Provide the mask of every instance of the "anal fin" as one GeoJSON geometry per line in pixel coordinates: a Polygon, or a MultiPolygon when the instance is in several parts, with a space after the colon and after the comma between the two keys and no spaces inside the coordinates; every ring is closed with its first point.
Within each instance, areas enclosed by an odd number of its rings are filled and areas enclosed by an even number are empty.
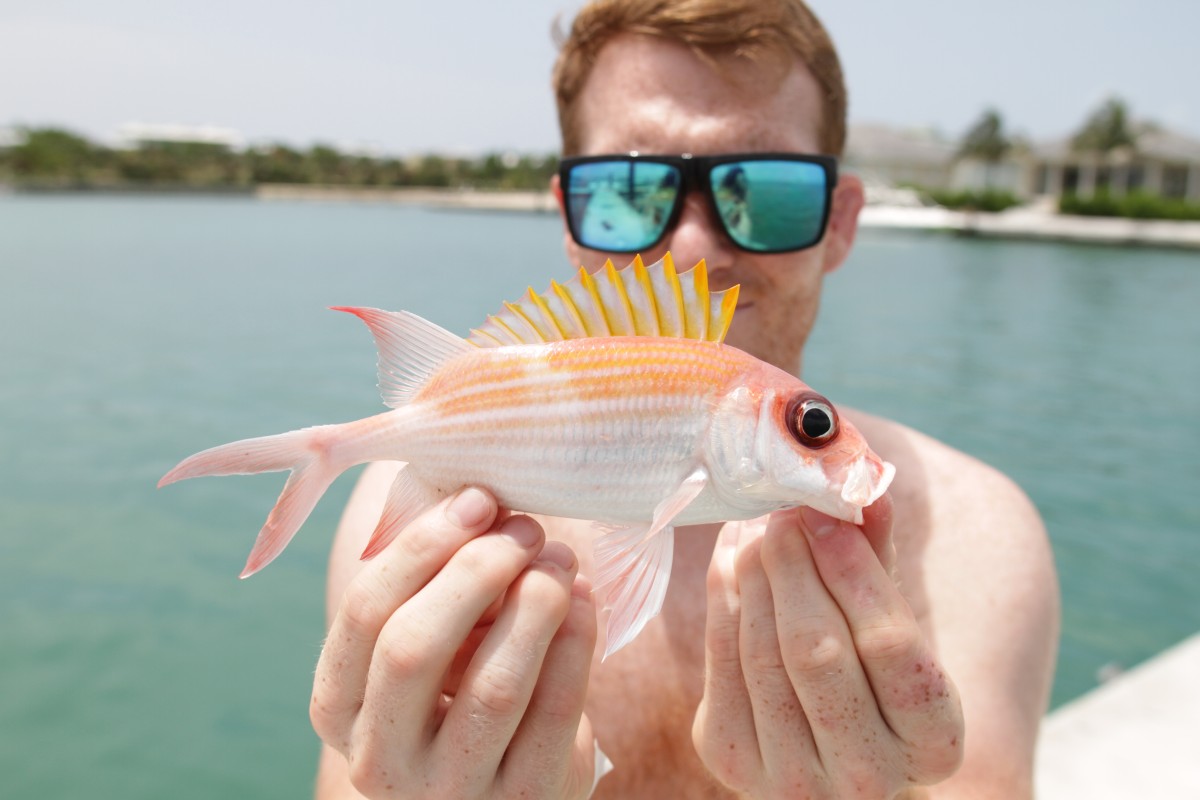
{"type": "Polygon", "coordinates": [[[607,623],[605,659],[632,641],[652,618],[661,611],[669,580],[673,557],[674,529],[669,523],[702,491],[708,480],[707,474],[701,467],[689,475],[676,490],[656,506],[651,523],[614,530],[598,539],[595,545],[595,585],[604,598],[604,607],[610,611],[607,623]]]}
{"type": "Polygon", "coordinates": [[[361,556],[363,560],[371,559],[377,555],[391,543],[401,531],[426,509],[440,501],[446,493],[431,486],[420,479],[411,467],[406,465],[397,475],[390,488],[381,516],[369,541],[361,556]]]}

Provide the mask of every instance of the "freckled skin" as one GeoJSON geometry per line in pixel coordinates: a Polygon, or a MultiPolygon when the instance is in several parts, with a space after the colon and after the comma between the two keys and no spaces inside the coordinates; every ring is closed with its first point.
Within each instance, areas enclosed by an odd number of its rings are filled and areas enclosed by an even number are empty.
{"type": "MultiPolygon", "coordinates": [[[[593,733],[617,767],[596,788],[594,798],[687,798],[881,796],[1029,796],[1037,724],[1048,697],[1058,614],[1052,563],[1041,524],[1024,494],[991,469],[905,427],[858,412],[844,411],[881,455],[897,465],[890,534],[877,541],[866,524],[861,533],[817,543],[784,514],[772,518],[774,534],[797,545],[777,550],[789,566],[815,570],[818,561],[838,565],[789,590],[798,595],[809,585],[839,596],[843,605],[821,611],[822,628],[843,624],[851,608],[885,595],[895,576],[907,615],[898,620],[915,643],[913,660],[873,691],[853,692],[822,682],[798,703],[764,695],[765,719],[756,720],[735,692],[706,686],[715,669],[706,660],[707,624],[727,583],[706,584],[706,575],[723,553],[717,526],[678,530],[673,577],[663,611],[631,645],[601,665],[598,653],[580,677],[586,689],[585,717],[552,751],[569,750],[576,729],[584,740],[588,768],[593,733]],[[932,738],[920,753],[897,749],[887,725],[869,721],[882,713],[906,717],[932,738]],[[809,722],[843,732],[817,756],[806,741],[809,722]],[[712,744],[702,760],[691,732],[705,705],[712,711],[700,743],[712,744]],[[958,703],[938,702],[955,687],[964,699],[966,729],[950,718],[958,703]],[[954,777],[928,789],[903,788],[954,773],[954,777]],[[863,588],[856,565],[878,567],[863,588]]],[[[638,151],[664,153],[815,149],[819,103],[811,76],[801,67],[773,92],[756,91],[752,73],[728,86],[682,48],[625,38],[604,48],[582,99],[586,153],[638,151]]],[[[816,314],[823,276],[841,264],[853,240],[862,185],[845,178],[838,189],[830,231],[821,245],[798,254],[752,257],[732,249],[695,198],[689,200],[679,227],[663,243],[681,264],[707,258],[714,289],[741,282],[745,306],[736,313],[728,341],[788,371],[798,371],[805,341],[816,314]]],[[[351,780],[367,786],[379,770],[444,770],[437,775],[459,775],[476,767],[483,753],[452,763],[395,749],[347,748],[334,731],[325,737],[318,796],[352,796],[351,780]]],[[[331,560],[328,595],[331,620],[341,607],[343,592],[378,576],[355,560],[376,521],[395,467],[368,468],[346,511],[331,560]]],[[[583,575],[593,574],[591,528],[567,520],[542,519],[547,540],[568,543],[583,575]]],[[[377,732],[386,720],[434,728],[421,714],[387,716],[375,701],[356,706],[357,722],[377,732]]],[[[723,580],[745,580],[737,602],[750,603],[749,582],[775,562],[765,556],[757,570],[717,570],[723,580]]],[[[570,262],[597,268],[606,256],[567,244],[570,262]]],[[[391,698],[410,689],[410,682],[398,680],[375,688],[377,697],[391,698]]],[[[430,778],[393,786],[424,787],[430,797],[443,787],[430,778]]],[[[771,684],[769,670],[739,686],[771,684]]],[[[387,624],[408,623],[400,606],[387,624]]],[[[460,596],[471,598],[476,587],[464,580],[460,596]]],[[[587,796],[587,784],[568,794],[587,796]]],[[[540,796],[564,795],[559,786],[540,796]]]]}

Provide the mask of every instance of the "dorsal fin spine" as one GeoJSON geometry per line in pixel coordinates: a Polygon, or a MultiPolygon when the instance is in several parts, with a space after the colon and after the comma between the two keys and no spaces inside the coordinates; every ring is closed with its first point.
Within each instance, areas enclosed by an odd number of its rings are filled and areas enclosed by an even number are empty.
{"type": "Polygon", "coordinates": [[[524,311],[518,304],[506,301],[504,304],[508,311],[513,314],[515,318],[528,326],[535,335],[543,341],[553,341],[524,311]]]}
{"type": "Polygon", "coordinates": [[[493,322],[496,326],[504,330],[512,339],[513,344],[518,343],[522,341],[519,335],[498,315],[489,316],[489,321],[493,322]]]}
{"type": "Polygon", "coordinates": [[[504,303],[499,312],[472,333],[473,343],[485,347],[543,343],[587,337],[610,337],[644,335],[720,342],[726,334],[737,305],[737,286],[720,292],[711,291],[703,259],[688,271],[680,273],[669,253],[661,261],[649,266],[638,256],[626,268],[618,270],[609,259],[596,273],[581,268],[573,279],[562,284],[552,281],[547,290],[539,295],[530,288],[517,303],[504,303]]]}
{"type": "Polygon", "coordinates": [[[714,340],[710,333],[710,323],[711,303],[708,285],[706,265],[702,270],[700,265],[705,265],[705,261],[701,260],[691,272],[696,305],[702,310],[701,328],[693,334],[701,340],[714,340]]]}
{"type": "Polygon", "coordinates": [[[648,307],[645,314],[638,314],[639,318],[635,320],[635,330],[640,335],[661,335],[665,329],[663,318],[659,311],[649,274],[640,256],[636,255],[632,263],[634,279],[640,287],[640,292],[643,296],[648,307]]]}
{"type": "MultiPolygon", "coordinates": [[[[634,310],[630,302],[623,280],[610,259],[605,263],[605,269],[608,280],[615,290],[617,296],[625,312],[625,319],[621,322],[629,324],[626,335],[636,335],[636,318],[634,310]]],[[[613,333],[621,333],[615,329],[613,333]]]]}
{"type": "Polygon", "coordinates": [[[668,254],[664,259],[663,275],[669,286],[671,295],[674,301],[675,314],[682,329],[683,337],[688,337],[688,317],[684,303],[681,285],[672,260],[668,254]]]}
{"type": "Polygon", "coordinates": [[[722,341],[727,333],[730,324],[737,304],[739,286],[734,286],[725,292],[722,298],[718,332],[713,341],[722,341]]]}
{"type": "Polygon", "coordinates": [[[572,318],[573,328],[581,332],[586,336],[592,335],[588,329],[587,316],[581,312],[572,296],[563,286],[552,280],[551,289],[572,318]]]}
{"type": "Polygon", "coordinates": [[[564,340],[568,338],[568,334],[562,323],[543,298],[536,294],[531,286],[527,292],[532,303],[541,311],[543,316],[552,324],[557,331],[560,339],[564,340]]]}
{"type": "Polygon", "coordinates": [[[583,268],[581,266],[580,271],[580,278],[582,283],[590,296],[606,327],[605,331],[592,333],[592,335],[607,336],[614,335],[613,327],[608,310],[599,293],[594,277],[583,268]]]}

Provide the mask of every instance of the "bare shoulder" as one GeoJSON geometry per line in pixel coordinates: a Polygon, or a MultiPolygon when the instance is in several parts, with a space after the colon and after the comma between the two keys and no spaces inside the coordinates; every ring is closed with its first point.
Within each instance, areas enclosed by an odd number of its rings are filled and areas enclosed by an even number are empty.
{"type": "Polygon", "coordinates": [[[1009,477],[981,461],[916,430],[884,418],[850,410],[846,414],[881,456],[895,464],[898,473],[892,491],[897,507],[897,517],[930,526],[929,535],[934,536],[946,530],[959,531],[954,539],[974,547],[984,546],[988,540],[1002,541],[1006,550],[1027,545],[1038,547],[1045,543],[1045,532],[1038,512],[1025,493],[1009,477]]]}
{"type": "Polygon", "coordinates": [[[1039,513],[1024,491],[1010,478],[979,460],[904,425],[851,410],[846,413],[880,455],[896,464],[897,476],[892,490],[895,509],[894,537],[897,547],[900,585],[960,691],[968,722],[967,759],[955,782],[1007,770],[1005,784],[1028,782],[1038,726],[1047,706],[1056,656],[1060,616],[1058,585],[1051,547],[1039,513]]]}

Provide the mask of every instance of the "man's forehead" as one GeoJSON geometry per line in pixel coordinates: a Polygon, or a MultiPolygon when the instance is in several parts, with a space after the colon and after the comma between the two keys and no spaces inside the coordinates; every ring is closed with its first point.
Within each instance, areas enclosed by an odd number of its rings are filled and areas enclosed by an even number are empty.
{"type": "Polygon", "coordinates": [[[797,59],[789,70],[781,70],[778,63],[752,63],[745,59],[727,60],[718,68],[702,60],[684,45],[643,36],[620,36],[602,49],[579,99],[581,139],[587,152],[608,152],[635,149],[651,152],[669,152],[686,145],[690,152],[718,152],[724,150],[815,150],[818,142],[821,108],[819,87],[809,71],[797,59]]]}

